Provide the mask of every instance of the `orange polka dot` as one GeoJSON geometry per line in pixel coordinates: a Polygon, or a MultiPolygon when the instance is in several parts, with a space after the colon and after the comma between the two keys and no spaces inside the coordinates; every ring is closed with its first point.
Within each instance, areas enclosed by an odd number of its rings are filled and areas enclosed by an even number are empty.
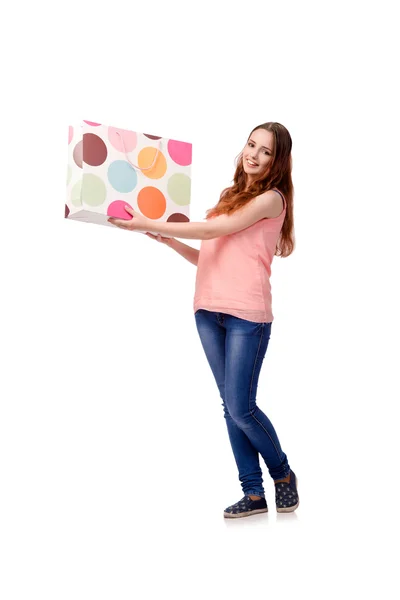
{"type": "Polygon", "coordinates": [[[162,217],[166,210],[166,198],[160,190],[154,187],[149,186],[144,188],[139,192],[137,200],[139,210],[145,217],[153,219],[158,219],[162,217]]]}
{"type": "Polygon", "coordinates": [[[162,178],[165,174],[167,169],[167,162],[165,157],[161,151],[160,151],[154,164],[151,169],[147,168],[152,165],[155,158],[157,152],[157,148],[151,147],[144,147],[140,152],[138,156],[138,165],[141,169],[145,169],[141,172],[147,177],[153,179],[158,179],[162,178]]]}

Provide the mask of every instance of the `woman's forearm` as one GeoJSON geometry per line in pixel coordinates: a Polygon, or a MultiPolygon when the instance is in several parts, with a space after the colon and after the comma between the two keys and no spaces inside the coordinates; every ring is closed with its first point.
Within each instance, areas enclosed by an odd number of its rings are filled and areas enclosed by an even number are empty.
{"type": "Polygon", "coordinates": [[[149,219],[146,223],[146,230],[154,234],[160,233],[161,236],[166,235],[186,239],[196,239],[200,240],[209,239],[211,231],[211,224],[209,221],[201,222],[167,222],[153,221],[149,219]]]}
{"type": "Polygon", "coordinates": [[[191,263],[197,266],[199,254],[199,250],[183,243],[173,238],[170,243],[170,247],[187,260],[191,263]]]}

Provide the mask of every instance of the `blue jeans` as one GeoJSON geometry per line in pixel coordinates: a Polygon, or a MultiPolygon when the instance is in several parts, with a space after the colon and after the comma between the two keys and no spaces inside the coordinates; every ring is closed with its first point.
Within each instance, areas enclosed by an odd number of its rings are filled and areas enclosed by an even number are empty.
{"type": "Polygon", "coordinates": [[[288,477],[290,469],[286,455],[282,450],[275,430],[271,422],[256,404],[256,395],[259,375],[270,337],[272,323],[258,323],[242,319],[228,314],[199,309],[195,314],[196,325],[202,345],[219,390],[231,445],[239,474],[239,478],[244,494],[265,496],[259,458],[260,453],[272,478],[276,480],[288,477]]]}

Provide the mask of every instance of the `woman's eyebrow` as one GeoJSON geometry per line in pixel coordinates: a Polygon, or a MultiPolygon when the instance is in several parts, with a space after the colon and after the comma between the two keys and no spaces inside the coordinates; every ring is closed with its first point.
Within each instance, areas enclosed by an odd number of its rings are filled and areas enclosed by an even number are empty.
{"type": "MultiPolygon", "coordinates": [[[[270,149],[264,146],[261,147],[264,148],[267,150],[272,151],[270,149]]],[[[255,143],[254,140],[250,139],[249,141],[252,141],[250,142],[255,143]]]]}

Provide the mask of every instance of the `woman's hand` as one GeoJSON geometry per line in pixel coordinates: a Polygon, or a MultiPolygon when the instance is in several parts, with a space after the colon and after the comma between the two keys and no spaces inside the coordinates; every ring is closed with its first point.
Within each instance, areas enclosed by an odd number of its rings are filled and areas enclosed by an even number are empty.
{"type": "Polygon", "coordinates": [[[123,229],[132,230],[142,230],[146,231],[148,227],[153,221],[143,216],[127,206],[124,206],[125,210],[132,215],[132,220],[119,219],[109,217],[108,222],[119,227],[123,229]]]}
{"type": "Polygon", "coordinates": [[[145,235],[161,243],[171,246],[172,242],[175,238],[171,238],[163,237],[159,234],[152,234],[148,232],[145,235]]]}

